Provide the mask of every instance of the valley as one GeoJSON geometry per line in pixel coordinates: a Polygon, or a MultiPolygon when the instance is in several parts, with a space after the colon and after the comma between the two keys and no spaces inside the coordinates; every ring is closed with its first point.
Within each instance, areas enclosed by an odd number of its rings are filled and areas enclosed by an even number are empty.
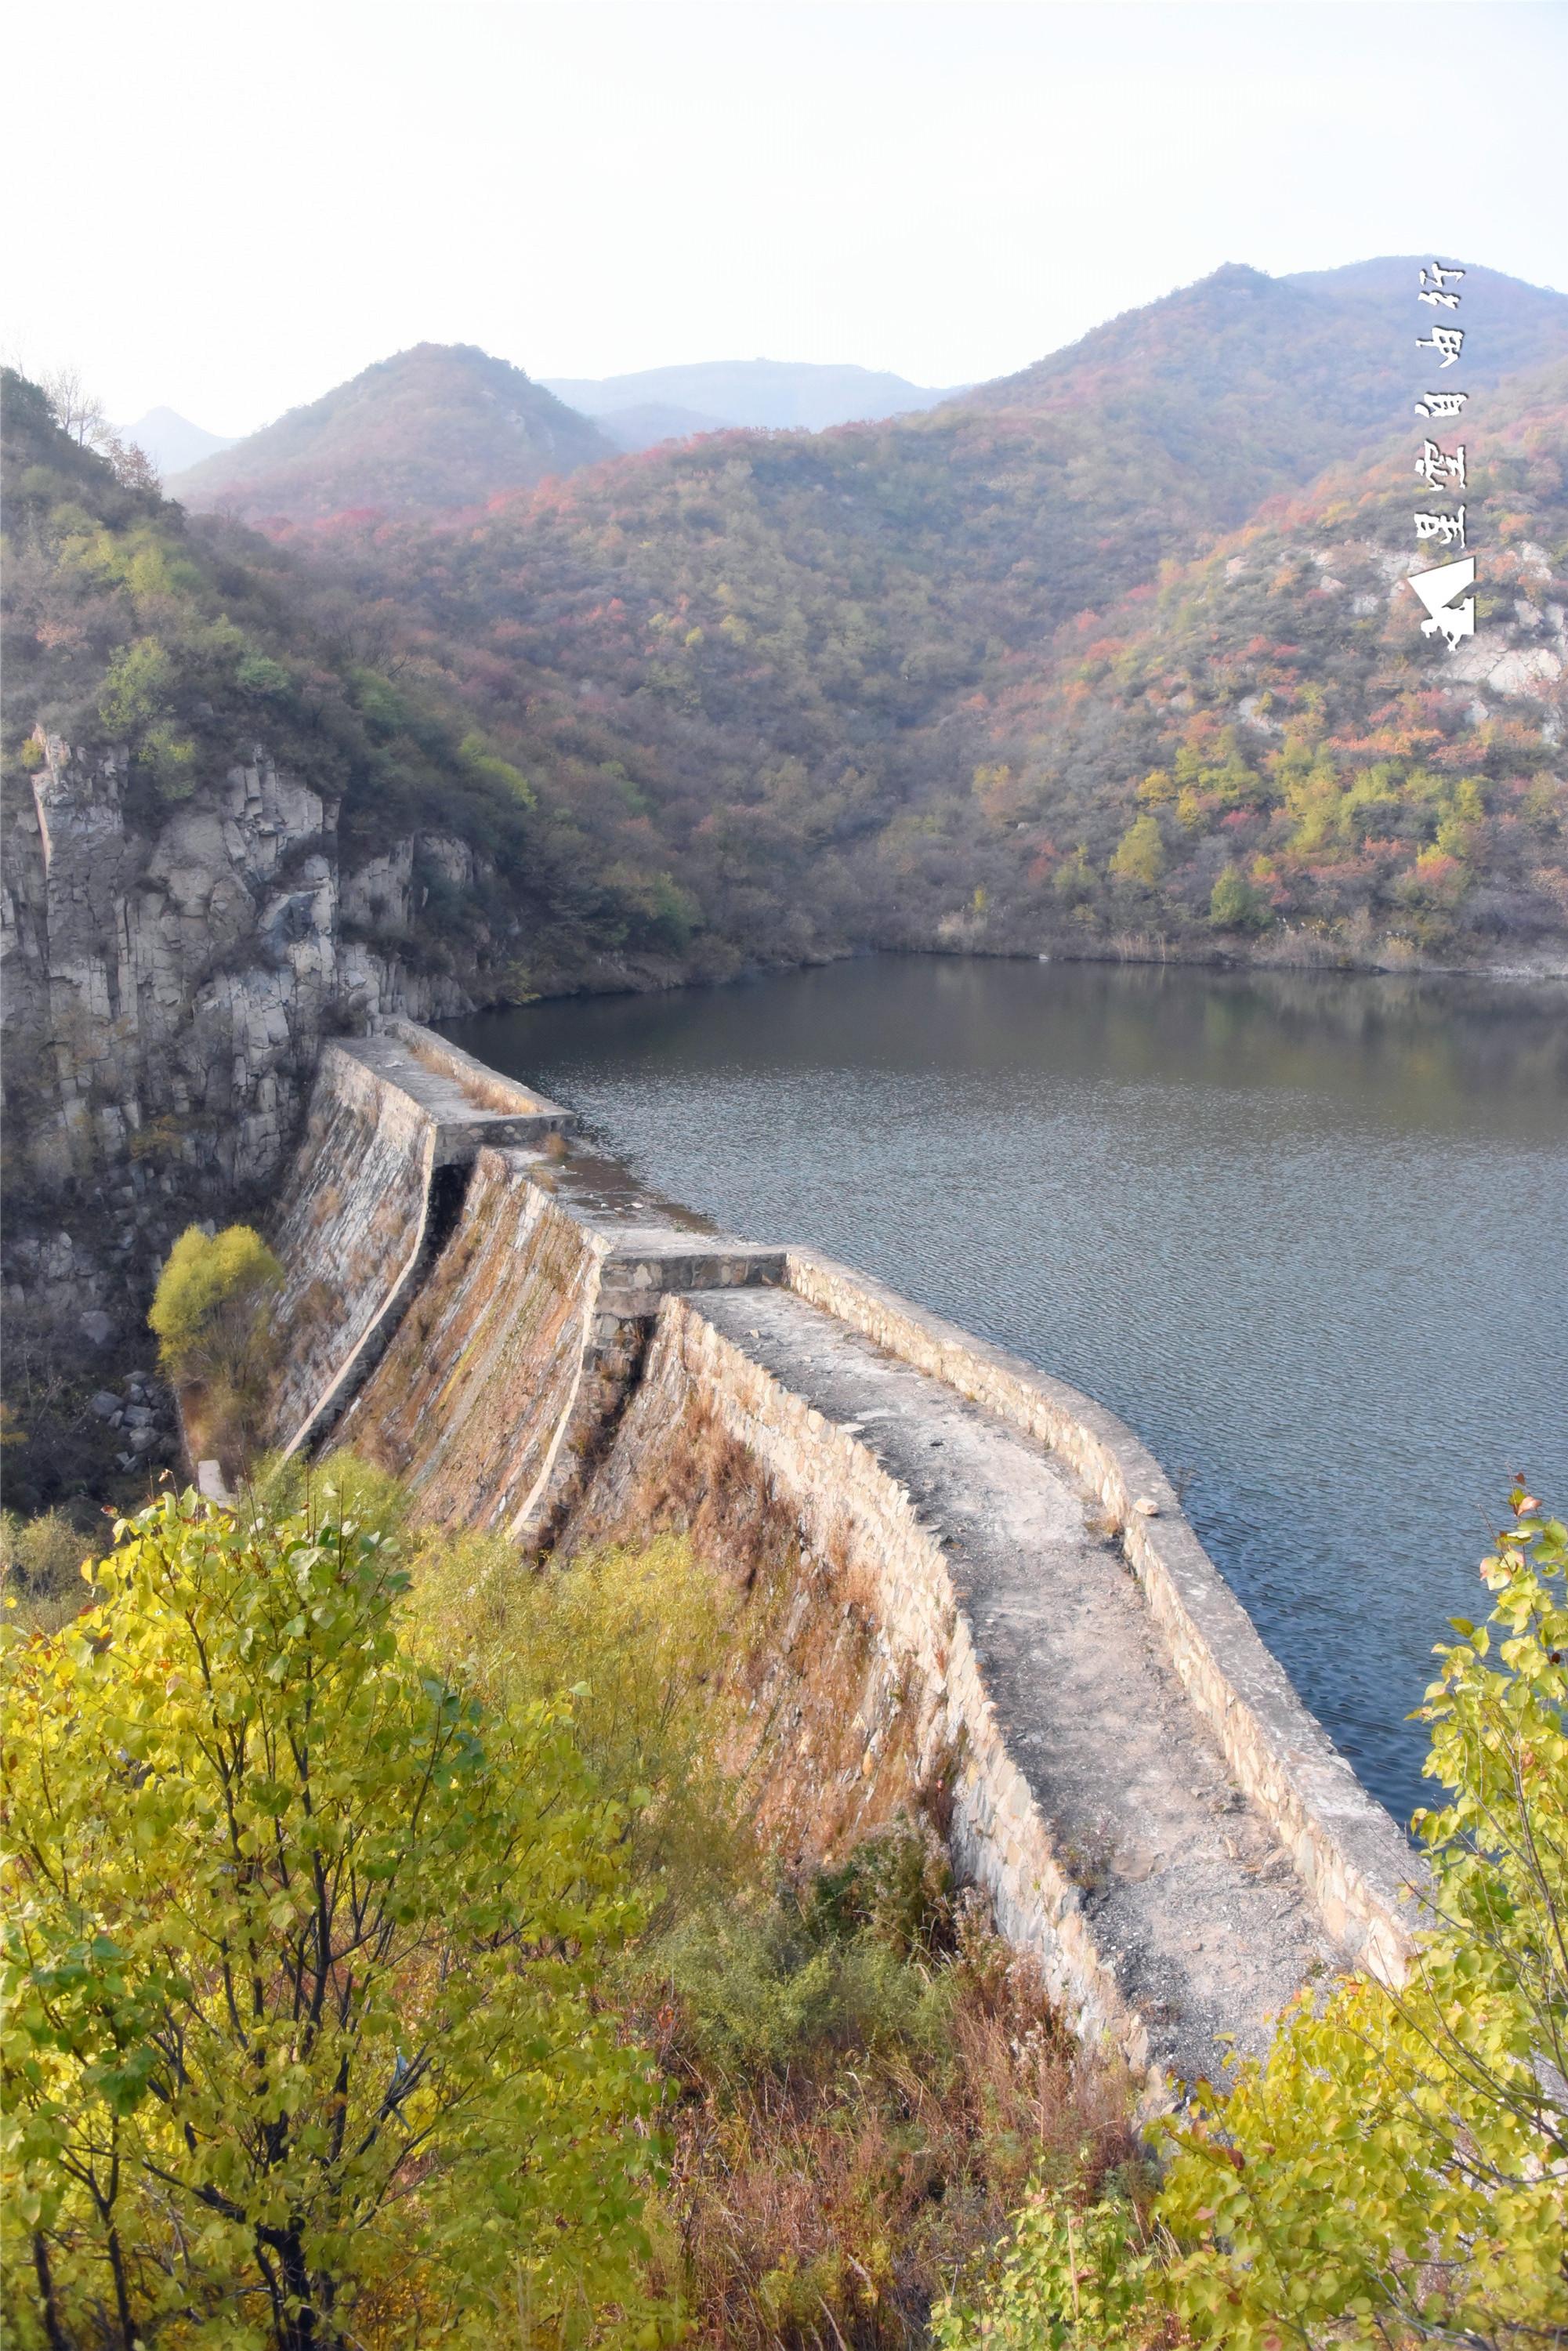
{"type": "Polygon", "coordinates": [[[1410,590],[1413,257],[1275,275],[1230,262],[1003,377],[943,388],[849,364],[719,360],[540,379],[474,342],[412,342],[235,442],[151,409],[168,476],[68,371],[5,373],[4,1013],[7,1770],[18,1831],[11,2181],[27,2197],[27,2260],[5,2271],[24,2351],[415,2351],[425,2343],[733,2351],[1276,2351],[1286,2304],[1303,2346],[1546,2341],[1561,2307],[1562,1839],[1564,1537],[1559,1495],[1568,830],[1568,295],[1465,262],[1476,634],[1451,650],[1410,590]]]}

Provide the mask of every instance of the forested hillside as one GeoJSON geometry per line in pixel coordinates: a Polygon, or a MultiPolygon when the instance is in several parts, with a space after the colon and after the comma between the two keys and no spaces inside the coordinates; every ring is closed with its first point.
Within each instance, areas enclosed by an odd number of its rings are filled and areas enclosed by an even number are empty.
{"type": "Polygon", "coordinates": [[[977,768],[973,790],[992,842],[983,879],[996,898],[996,926],[1030,936],[1051,895],[1090,939],[1131,925],[1196,947],[1207,934],[1310,956],[1391,960],[1529,956],[1568,933],[1568,789],[1563,747],[1568,681],[1563,609],[1568,593],[1568,362],[1478,402],[1469,502],[1472,541],[1484,550],[1478,636],[1454,654],[1420,632],[1421,609],[1408,589],[1406,451],[1396,441],[1375,463],[1337,469],[1296,501],[1276,501],[1209,553],[1062,630],[1044,663],[1017,663],[984,695],[991,756],[977,768]]]}
{"type": "MultiPolygon", "coordinates": [[[[1088,412],[1102,425],[1134,426],[1155,449],[1211,478],[1215,514],[1227,524],[1239,524],[1268,496],[1374,444],[1410,417],[1420,362],[1416,348],[1419,259],[1412,256],[1281,280],[1231,264],[1195,285],[1112,320],[1019,374],[976,389],[967,404],[1066,418],[1088,412]]],[[[1507,375],[1568,355],[1568,298],[1471,265],[1464,277],[1465,383],[1493,386],[1507,375]]]]}
{"type": "MultiPolygon", "coordinates": [[[[5,704],[7,749],[38,730],[65,738],[81,758],[125,747],[128,802],[146,819],[197,795],[218,765],[258,736],[299,780],[340,803],[346,826],[377,839],[390,826],[438,815],[499,850],[527,797],[481,769],[429,706],[402,705],[333,626],[329,599],[308,609],[303,582],[269,553],[265,566],[248,560],[243,534],[227,545],[196,528],[134,461],[114,464],[59,429],[39,389],[7,371],[3,410],[8,528],[5,704]]],[[[21,770],[37,772],[43,754],[23,748],[15,755],[21,770]]]]}
{"type": "MultiPolygon", "coordinates": [[[[1305,425],[1293,355],[1328,298],[1229,269],[1011,382],[931,414],[814,436],[724,435],[591,471],[484,514],[294,533],[314,572],[396,639],[413,673],[475,712],[539,786],[562,875],[605,877],[631,914],[610,938],[569,890],[534,936],[535,985],[561,986],[591,945],[674,955],[698,971],[878,942],[1088,953],[1163,950],[1399,962],[1560,953],[1564,925],[1561,729],[1568,361],[1478,392],[1471,407],[1470,540],[1484,550],[1481,634],[1458,656],[1423,635],[1407,590],[1411,432],[1374,423],[1411,405],[1382,307],[1359,300],[1362,375],[1343,353],[1341,408],[1305,425]],[[1308,490],[1318,452],[1359,449],[1308,490]]],[[[1561,340],[1568,301],[1521,288],[1503,305],[1516,348],[1561,340]]]]}

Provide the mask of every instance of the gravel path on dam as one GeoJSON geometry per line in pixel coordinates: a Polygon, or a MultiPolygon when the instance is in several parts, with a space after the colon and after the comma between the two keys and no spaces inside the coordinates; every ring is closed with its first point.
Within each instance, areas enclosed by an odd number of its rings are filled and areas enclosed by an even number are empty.
{"type": "Polygon", "coordinates": [[[867,1447],[942,1541],[1002,1731],[1081,1892],[1090,1929],[1128,2001],[1145,2018],[1155,2059],[1185,2079],[1217,2076],[1228,2034],[1241,2051],[1262,2051],[1274,2017],[1312,1975],[1336,1964],[1315,1906],[1266,1819],[1233,1785],[1218,1747],[1184,1694],[1120,1550],[1095,1530],[1099,1509],[1048,1450],[789,1291],[753,1289],[693,1298],[700,1313],[784,1385],[867,1447]]]}

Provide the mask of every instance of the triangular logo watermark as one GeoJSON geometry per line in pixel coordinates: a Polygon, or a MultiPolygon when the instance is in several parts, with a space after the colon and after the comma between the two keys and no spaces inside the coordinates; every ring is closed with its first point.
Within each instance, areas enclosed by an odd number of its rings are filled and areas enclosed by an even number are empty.
{"type": "Polygon", "coordinates": [[[1466,557],[1408,577],[1409,583],[1430,616],[1421,623],[1423,634],[1441,633],[1451,651],[1463,639],[1474,635],[1476,624],[1473,595],[1467,597],[1462,604],[1454,607],[1453,599],[1475,584],[1477,566],[1475,557],[1466,557]]]}

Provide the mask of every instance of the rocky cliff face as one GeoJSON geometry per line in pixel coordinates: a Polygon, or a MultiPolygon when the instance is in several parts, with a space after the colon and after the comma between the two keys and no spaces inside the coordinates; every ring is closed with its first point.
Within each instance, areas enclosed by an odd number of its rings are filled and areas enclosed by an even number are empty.
{"type": "Polygon", "coordinates": [[[351,867],[340,853],[336,807],[274,762],[266,747],[149,819],[122,749],[89,757],[41,729],[33,737],[32,795],[14,794],[5,820],[0,967],[5,991],[7,1214],[4,1265],[13,1347],[34,1351],[51,1379],[74,1364],[101,1372],[150,1348],[142,1320],[157,1267],[173,1234],[193,1217],[226,1216],[266,1195],[294,1137],[323,1037],[389,1011],[438,1018],[469,1007],[461,977],[419,969],[419,913],[432,877],[472,885],[474,852],[441,834],[406,834],[351,867]]]}

